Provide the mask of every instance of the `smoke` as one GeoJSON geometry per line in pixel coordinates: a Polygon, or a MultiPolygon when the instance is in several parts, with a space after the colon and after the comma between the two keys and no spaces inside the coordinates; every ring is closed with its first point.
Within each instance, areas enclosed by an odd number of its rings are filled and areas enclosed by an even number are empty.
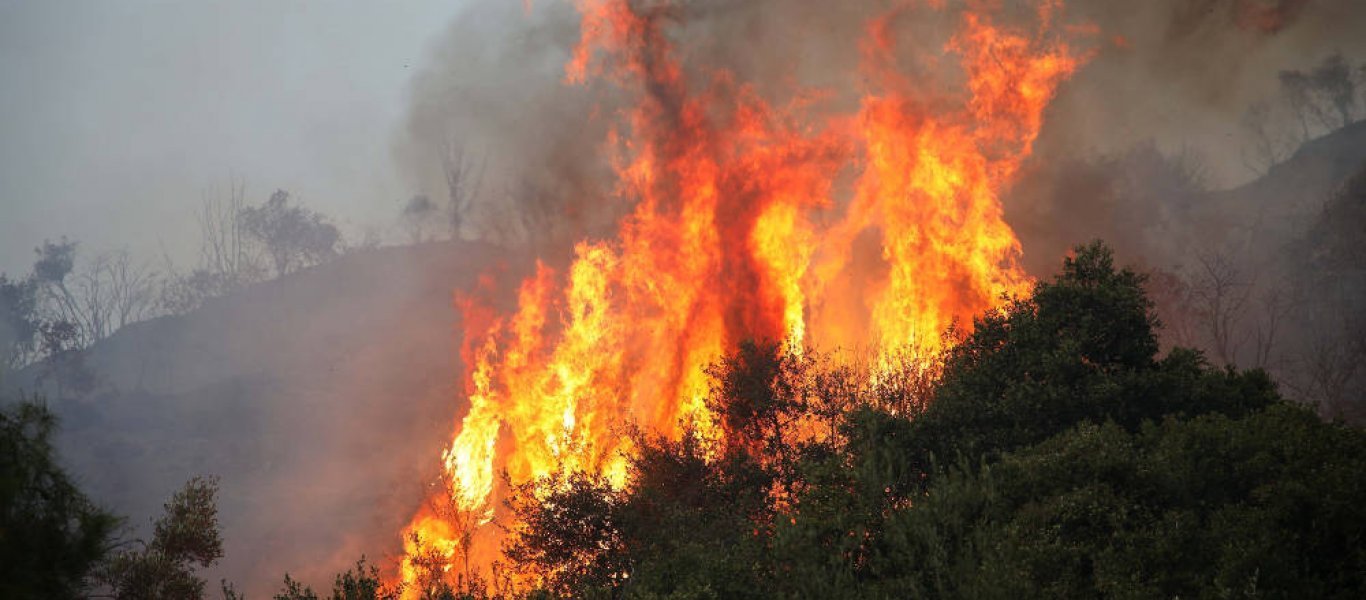
{"type": "MultiPolygon", "coordinates": [[[[1224,187],[1251,180],[1246,153],[1257,142],[1244,125],[1245,115],[1255,104],[1277,102],[1278,71],[1306,68],[1331,53],[1340,52],[1352,62],[1366,56],[1366,9],[1350,0],[1218,0],[1103,1],[1066,3],[1057,17],[1091,45],[1091,62],[1061,89],[1035,148],[1034,170],[1045,169],[1056,181],[1058,164],[1090,160],[1114,163],[1137,152],[1152,151],[1197,167],[1201,186],[1224,187]]],[[[396,156],[415,188],[436,199],[450,196],[443,166],[453,145],[487,169],[460,233],[464,236],[538,242],[603,235],[627,207],[613,193],[605,142],[610,122],[626,92],[596,78],[585,85],[566,84],[564,67],[578,38],[577,14],[567,2],[476,2],[453,21],[432,60],[414,80],[407,128],[396,142],[396,156]]],[[[941,51],[957,12],[913,3],[861,2],[701,0],[681,3],[643,1],[640,7],[665,21],[678,49],[709,69],[687,72],[693,87],[712,85],[718,68],[770,100],[803,102],[847,111],[860,85],[860,43],[873,17],[893,13],[891,33],[898,41],[898,60],[908,79],[936,86],[953,83],[952,62],[941,51]]],[[[1047,207],[1027,194],[1009,200],[1007,209],[1044,222],[1072,211],[1070,202],[1047,207]]],[[[1024,239],[1052,263],[1069,241],[1024,239]]],[[[1012,2],[1005,13],[1031,17],[1037,2],[1012,2]]],[[[1278,114],[1268,127],[1287,127],[1289,116],[1278,114]]],[[[1100,214],[1095,234],[1112,232],[1100,214]]]]}
{"type": "Polygon", "coordinates": [[[478,2],[465,6],[437,45],[431,61],[411,82],[412,101],[406,124],[394,151],[401,169],[411,180],[414,188],[442,204],[457,236],[481,238],[510,243],[544,243],[550,238],[578,237],[593,231],[616,213],[602,201],[608,197],[604,168],[595,151],[607,133],[605,120],[588,90],[562,85],[563,66],[577,34],[568,5],[551,4],[527,13],[513,2],[478,2]],[[465,176],[458,189],[448,178],[456,170],[465,176]]]}
{"type": "MultiPolygon", "coordinates": [[[[1023,243],[1026,268],[1039,277],[1049,275],[1072,244],[1099,237],[1115,245],[1123,260],[1147,269],[1196,279],[1201,262],[1229,256],[1263,293],[1298,267],[1277,257],[1312,225],[1321,205],[1362,160],[1355,144],[1326,144],[1330,162],[1302,157],[1284,164],[1298,146],[1332,129],[1307,127],[1282,90],[1281,72],[1311,69],[1335,53],[1351,65],[1366,63],[1366,6],[1352,0],[1099,0],[1084,2],[1004,2],[1001,19],[1035,19],[1040,5],[1057,10],[1050,17],[1090,54],[1087,64],[1059,89],[1029,159],[1003,198],[1007,219],[1023,243]],[[1256,183],[1271,173],[1275,183],[1256,183]]],[[[631,95],[654,91],[624,89],[610,75],[612,67],[589,59],[587,67],[609,77],[589,77],[586,84],[566,83],[565,69],[578,39],[578,15],[567,2],[479,2],[468,7],[439,43],[440,51],[414,82],[408,129],[397,139],[397,154],[416,187],[437,198],[447,190],[442,164],[453,142],[495,165],[460,230],[463,236],[535,244],[554,261],[566,259],[570,241],[607,235],[630,201],[617,195],[611,177],[610,122],[631,95]]],[[[921,2],[782,0],[668,2],[643,0],[634,6],[660,23],[677,52],[688,57],[682,75],[693,90],[738,84],[777,106],[799,104],[806,115],[849,114],[868,85],[863,41],[874,18],[886,17],[886,35],[896,39],[897,70],[931,102],[950,96],[962,80],[943,48],[963,6],[981,2],[921,2]]]]}
{"type": "MultiPolygon", "coordinates": [[[[449,292],[471,287],[478,270],[506,252],[489,246],[430,246],[345,258],[346,269],[327,267],[261,286],[196,314],[141,325],[94,352],[95,367],[126,393],[66,408],[66,449],[87,482],[140,525],[186,476],[206,472],[222,474],[227,553],[222,573],[259,596],[272,589],[286,570],[318,585],[363,553],[382,564],[400,543],[394,537],[421,498],[462,404],[458,399],[458,319],[449,292]]],[[[1262,253],[1242,260],[1245,273],[1268,268],[1265,255],[1303,237],[1319,202],[1366,157],[1361,145],[1329,145],[1317,151],[1344,160],[1341,170],[1299,174],[1274,185],[1236,188],[1255,177],[1243,159],[1255,140],[1242,123],[1249,107],[1278,101],[1278,71],[1308,68],[1335,51],[1356,65],[1366,58],[1366,5],[1356,0],[1072,0],[1056,15],[1091,51],[1090,61],[1063,86],[1049,109],[1032,157],[1004,201],[1008,220],[1022,241],[1028,270],[1045,276],[1070,245],[1098,236],[1115,244],[1126,261],[1171,271],[1199,266],[1197,257],[1234,246],[1262,253]]],[[[624,89],[608,79],[568,85],[564,71],[579,37],[577,14],[569,1],[476,0],[463,5],[409,84],[406,117],[393,142],[393,159],[408,189],[444,204],[451,227],[459,237],[532,247],[552,261],[568,260],[570,243],[607,235],[629,207],[614,187],[608,141],[617,112],[638,90],[624,89]]],[[[795,0],[642,2],[667,22],[679,48],[778,104],[802,103],[817,112],[849,114],[862,86],[862,40],[873,17],[886,15],[907,80],[940,87],[960,82],[942,48],[958,14],[926,2],[795,0]]],[[[860,240],[852,264],[879,264],[878,240],[860,240]]],[[[687,66],[691,86],[717,85],[717,72],[687,66]]],[[[1034,2],[1011,2],[1011,14],[1032,18],[1034,2]]],[[[1269,127],[1292,127],[1293,116],[1277,113],[1269,127]]],[[[1294,270],[1298,263],[1275,265],[1277,273],[1294,270]]]]}

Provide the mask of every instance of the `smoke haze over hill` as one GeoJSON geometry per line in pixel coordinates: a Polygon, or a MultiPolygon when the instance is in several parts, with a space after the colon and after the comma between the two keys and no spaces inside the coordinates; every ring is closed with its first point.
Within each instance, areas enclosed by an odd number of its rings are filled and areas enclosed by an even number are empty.
{"type": "MultiPolygon", "coordinates": [[[[602,79],[570,85],[564,69],[579,38],[578,16],[570,2],[433,1],[416,4],[339,7],[265,3],[225,7],[13,3],[0,10],[0,270],[16,278],[29,271],[35,245],[66,234],[79,241],[78,261],[122,246],[146,264],[202,265],[202,198],[221,196],[233,171],[248,181],[245,204],[254,208],[282,187],[339,225],[349,244],[318,264],[270,280],[263,274],[193,308],[128,326],[90,347],[84,357],[96,380],[88,393],[65,393],[42,360],[5,376],[0,385],[43,389],[65,421],[60,443],[65,459],[91,493],[141,526],[178,484],[197,472],[222,475],[226,557],[218,571],[256,597],[272,592],[285,571],[319,584],[363,554],[389,567],[402,547],[397,534],[423,500],[453,426],[466,411],[460,346],[466,326],[453,295],[485,285],[503,313],[538,257],[557,269],[570,261],[574,242],[608,239],[633,200],[622,196],[608,140],[630,94],[602,79]]],[[[1355,69],[1366,63],[1366,6],[1354,0],[1073,0],[1057,16],[1085,46],[1086,64],[1059,86],[1028,159],[1002,197],[1005,219],[1019,239],[1029,275],[1047,276],[1073,244],[1100,237],[1113,245],[1122,261],[1186,282],[1158,307],[1173,332],[1164,341],[1201,345],[1217,361],[1267,367],[1325,415],[1366,419],[1358,391],[1366,374],[1337,364],[1356,355],[1325,355],[1331,322],[1361,326],[1363,267],[1352,241],[1366,160],[1366,71],[1360,71],[1355,123],[1333,128],[1296,113],[1284,94],[1282,72],[1312,70],[1336,53],[1355,69]],[[1247,304],[1221,357],[1205,332],[1199,286],[1216,258],[1228,260],[1247,304]],[[1282,320],[1281,354],[1257,349],[1282,286],[1319,287],[1325,278],[1342,283],[1340,299],[1302,303],[1304,318],[1282,320]],[[1311,350],[1327,373],[1302,376],[1311,350]],[[1256,153],[1267,139],[1275,143],[1269,162],[1256,153]]],[[[819,91],[798,99],[831,114],[858,104],[859,37],[890,2],[803,0],[646,2],[660,8],[682,47],[774,99],[798,86],[819,91]]],[[[956,84],[940,52],[953,18],[918,6],[892,20],[909,73],[956,84]]],[[[703,81],[713,74],[686,70],[685,77],[703,81]]]]}

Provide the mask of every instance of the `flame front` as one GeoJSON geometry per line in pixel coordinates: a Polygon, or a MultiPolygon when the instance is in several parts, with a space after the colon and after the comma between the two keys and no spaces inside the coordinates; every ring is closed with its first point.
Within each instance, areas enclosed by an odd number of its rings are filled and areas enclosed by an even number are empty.
{"type": "Polygon", "coordinates": [[[893,27],[904,6],[870,21],[862,47],[857,107],[843,112],[816,105],[822,90],[801,90],[789,104],[777,106],[723,69],[696,74],[666,30],[666,3],[647,10],[628,0],[575,0],[582,18],[581,39],[566,70],[568,84],[603,78],[635,98],[609,140],[619,195],[633,202],[614,239],[580,242],[566,274],[542,266],[522,285],[516,313],[481,324],[467,307],[466,386],[470,407],[443,459],[447,479],[430,504],[410,523],[402,576],[411,583],[422,548],[449,570],[462,548],[469,561],[471,539],[460,539],[461,524],[478,527],[494,515],[504,470],[515,485],[564,468],[604,474],[619,485],[625,478],[625,423],[676,436],[685,423],[714,439],[725,438],[702,401],[709,385],[703,369],[743,339],[785,339],[796,352],[809,345],[868,348],[883,356],[937,352],[945,328],[998,305],[1003,297],[1024,294],[1031,282],[1018,265],[1020,245],[1003,217],[999,196],[1029,153],[1055,89],[1083,59],[1054,33],[1057,2],[1040,3],[1027,29],[998,26],[987,9],[963,12],[944,51],[957,60],[962,81],[935,90],[900,73],[893,27]]]}

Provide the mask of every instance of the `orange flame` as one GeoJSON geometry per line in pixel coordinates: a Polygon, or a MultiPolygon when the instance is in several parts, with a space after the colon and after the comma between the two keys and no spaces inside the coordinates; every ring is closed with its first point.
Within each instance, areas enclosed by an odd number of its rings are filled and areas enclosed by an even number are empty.
{"type": "MultiPolygon", "coordinates": [[[[1031,283],[1019,266],[1020,245],[1003,218],[999,195],[1027,157],[1056,88],[1084,59],[1052,33],[1059,3],[1041,1],[1030,31],[998,26],[989,11],[965,12],[945,50],[959,59],[964,83],[933,90],[899,72],[893,25],[900,9],[872,21],[862,48],[862,99],[854,113],[818,116],[807,101],[776,107],[722,69],[691,77],[666,29],[667,2],[643,9],[630,0],[575,0],[582,18],[581,39],[565,72],[569,83],[603,77],[638,97],[612,137],[619,194],[635,202],[614,240],[581,242],[565,275],[542,266],[522,286],[516,313],[473,331],[466,358],[469,410],[442,459],[449,484],[434,494],[477,527],[496,513],[500,471],[516,485],[561,469],[590,471],[624,483],[626,446],[620,428],[628,422],[676,436],[684,423],[717,440],[723,436],[704,405],[705,367],[743,339],[786,339],[795,351],[812,344],[868,347],[883,356],[936,352],[947,326],[999,305],[1004,296],[1024,294],[1031,283]],[[876,243],[878,256],[860,259],[858,247],[876,243]]],[[[452,517],[425,509],[408,528],[452,563],[462,547],[452,517]]],[[[409,544],[401,576],[413,582],[415,548],[409,544]]]]}

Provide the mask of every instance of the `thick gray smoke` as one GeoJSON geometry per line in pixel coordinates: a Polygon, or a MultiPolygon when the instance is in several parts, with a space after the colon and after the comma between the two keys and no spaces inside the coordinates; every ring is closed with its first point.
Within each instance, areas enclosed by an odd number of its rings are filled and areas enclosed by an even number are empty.
{"type": "MultiPolygon", "coordinates": [[[[1266,103],[1265,129],[1282,138],[1294,117],[1280,107],[1278,72],[1306,68],[1337,51],[1353,63],[1366,56],[1366,9],[1351,0],[1302,1],[1224,0],[1103,1],[1067,3],[1060,20],[1094,33],[1078,33],[1073,40],[1093,51],[1088,65],[1060,90],[1036,149],[1041,165],[1071,159],[1118,157],[1146,145],[1167,157],[1180,155],[1199,162],[1202,185],[1225,188],[1254,178],[1258,139],[1246,124],[1248,112],[1266,103]]],[[[447,177],[453,148],[477,181],[464,187],[464,235],[497,238],[543,238],[558,233],[595,233],[621,211],[612,198],[602,143],[615,106],[610,85],[566,86],[563,67],[577,38],[577,15],[568,3],[477,2],[467,7],[450,27],[435,56],[414,81],[408,127],[397,143],[397,155],[416,188],[435,199],[451,195],[447,177]],[[552,219],[535,219],[529,213],[550,210],[552,219]]],[[[703,0],[679,3],[643,2],[673,25],[677,46],[709,70],[694,74],[701,88],[714,68],[722,68],[769,98],[789,100],[794,87],[818,90],[838,109],[859,85],[859,50],[870,18],[889,12],[889,2],[873,1],[831,3],[816,0],[703,0]]],[[[954,10],[904,9],[894,28],[908,73],[944,68],[941,46],[956,17],[954,10]]],[[[1028,14],[1035,2],[1014,2],[1013,13],[1028,14]]],[[[1292,141],[1277,139],[1282,159],[1292,141]]],[[[1055,259],[1057,247],[1043,253],[1055,259]]]]}
{"type": "MultiPolygon", "coordinates": [[[[1279,329],[1280,347],[1309,344],[1289,339],[1283,317],[1275,328],[1266,323],[1280,308],[1290,276],[1301,269],[1290,250],[1320,218],[1325,204],[1366,159],[1349,123],[1366,115],[1366,5],[1351,0],[1103,0],[1066,3],[1054,18],[1089,57],[1086,65],[1059,89],[1030,160],[1004,199],[1008,219],[1021,239],[1029,271],[1047,276],[1073,244],[1100,237],[1115,246],[1123,260],[1153,272],[1174,289],[1155,289],[1168,320],[1169,341],[1205,347],[1214,361],[1269,367],[1288,381],[1292,357],[1270,358],[1255,339],[1278,338],[1259,329],[1279,329]],[[1285,73],[1311,74],[1336,55],[1357,87],[1349,116],[1338,119],[1324,99],[1292,86],[1285,73]],[[1201,298],[1212,280],[1231,280],[1243,296],[1239,315],[1213,317],[1201,298]]],[[[408,129],[397,144],[415,186],[434,197],[449,195],[450,148],[461,148],[466,162],[491,165],[476,194],[464,187],[462,235],[489,239],[533,241],[549,253],[584,235],[607,235],[626,206],[613,192],[602,140],[623,91],[600,81],[584,86],[565,85],[563,66],[577,37],[577,16],[568,3],[473,3],[451,26],[436,57],[415,81],[408,129]]],[[[689,2],[643,1],[635,5],[664,22],[695,90],[708,86],[718,68],[777,104],[790,101],[795,89],[816,90],[815,105],[848,114],[866,82],[860,78],[860,43],[872,18],[891,13],[903,73],[934,86],[952,82],[953,60],[941,51],[964,2],[933,9],[932,3],[828,2],[820,0],[697,0],[689,2]]],[[[1006,2],[1000,19],[1033,19],[1039,2],[1006,2]]]]}
{"type": "MultiPolygon", "coordinates": [[[[101,376],[95,394],[55,403],[66,419],[63,446],[71,465],[98,496],[142,525],[184,478],[201,472],[222,475],[227,557],[220,572],[258,598],[275,590],[284,571],[319,585],[364,553],[384,567],[399,549],[398,533],[421,501],[461,407],[458,347],[462,328],[450,292],[470,288],[514,247],[526,246],[551,260],[564,260],[573,240],[610,235],[627,206],[615,193],[605,142],[628,91],[604,82],[567,86],[564,67],[579,36],[577,14],[569,1],[475,0],[464,4],[409,83],[410,103],[392,155],[410,190],[441,209],[436,226],[465,240],[365,251],[218,299],[191,313],[133,325],[91,349],[90,364],[101,376]]],[[[1216,361],[1269,367],[1287,382],[1282,388],[1337,415],[1362,410],[1346,400],[1366,376],[1366,349],[1340,342],[1361,328],[1362,256],[1359,246],[1366,133],[1361,122],[1333,131],[1285,94],[1281,71],[1311,71],[1336,52],[1353,67],[1366,61],[1366,5],[1358,0],[1072,0],[1057,18],[1075,25],[1078,43],[1093,53],[1088,64],[1061,88],[1026,167],[1003,201],[1033,274],[1049,275],[1070,245],[1098,237],[1116,246],[1123,260],[1151,271],[1170,342],[1199,345],[1216,361]],[[1305,298],[1306,290],[1331,288],[1332,293],[1305,298]]],[[[885,0],[642,0],[697,63],[722,68],[769,100],[787,101],[795,88],[819,90],[812,102],[848,114],[861,91],[860,46],[870,19],[902,3],[885,0]]],[[[911,80],[946,81],[943,44],[957,17],[953,10],[930,10],[924,2],[905,9],[891,23],[911,80]]],[[[511,290],[527,257],[519,255],[501,276],[501,289],[511,290]]],[[[689,81],[704,87],[715,72],[687,64],[689,81]]],[[[1011,15],[1029,16],[1033,2],[1009,2],[1011,15]]],[[[1356,117],[1366,116],[1366,99],[1358,98],[1356,117]]]]}

